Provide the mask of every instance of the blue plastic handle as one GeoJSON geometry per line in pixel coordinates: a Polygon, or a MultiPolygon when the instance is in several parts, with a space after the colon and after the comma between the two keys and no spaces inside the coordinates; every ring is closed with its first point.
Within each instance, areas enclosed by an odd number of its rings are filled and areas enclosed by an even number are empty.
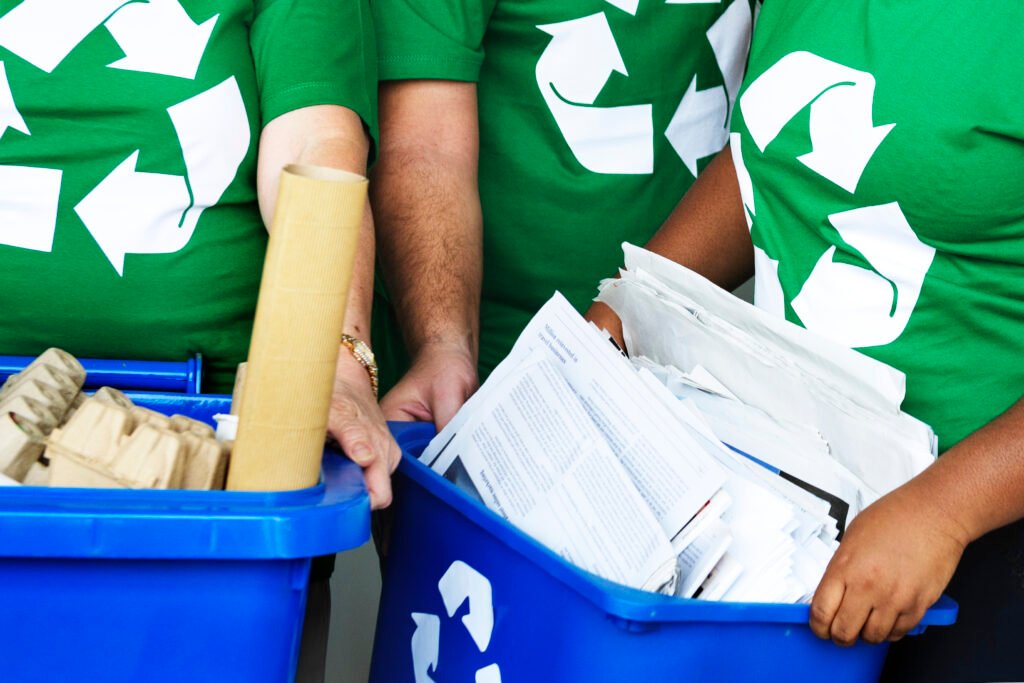
{"type": "MultiPolygon", "coordinates": [[[[182,362],[138,361],[129,360],[79,359],[87,373],[85,389],[95,389],[105,385],[131,391],[156,391],[191,394],[201,393],[202,358],[198,355],[182,362]]],[[[20,371],[32,361],[33,357],[13,356],[0,356],[0,382],[20,371]]]]}

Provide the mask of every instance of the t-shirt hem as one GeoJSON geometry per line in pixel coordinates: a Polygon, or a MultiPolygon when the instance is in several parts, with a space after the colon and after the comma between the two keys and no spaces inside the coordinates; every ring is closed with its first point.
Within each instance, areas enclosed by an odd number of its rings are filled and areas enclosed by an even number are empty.
{"type": "Polygon", "coordinates": [[[447,56],[427,55],[396,56],[381,57],[379,63],[379,80],[435,79],[473,82],[478,82],[482,62],[481,60],[447,56]]]}

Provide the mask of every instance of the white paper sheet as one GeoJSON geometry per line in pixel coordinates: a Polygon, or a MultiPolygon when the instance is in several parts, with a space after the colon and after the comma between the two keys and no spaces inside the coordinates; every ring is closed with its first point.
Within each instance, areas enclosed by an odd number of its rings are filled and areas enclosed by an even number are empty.
{"type": "Polygon", "coordinates": [[[614,581],[637,588],[674,588],[675,556],[666,535],[554,363],[539,351],[526,357],[519,366],[507,369],[503,378],[446,439],[433,467],[445,471],[457,462],[465,469],[487,506],[577,566],[614,581]]]}
{"type": "Polygon", "coordinates": [[[644,381],[626,359],[574,310],[561,294],[556,294],[537,314],[524,330],[507,358],[497,367],[488,380],[425,451],[421,459],[428,464],[433,462],[438,450],[488,398],[491,389],[502,385],[524,358],[532,354],[540,354],[558,367],[601,434],[629,474],[669,537],[674,536],[711,497],[724,481],[725,472],[695,439],[690,431],[664,403],[675,400],[663,385],[644,381]]]}
{"type": "Polygon", "coordinates": [[[741,401],[781,420],[814,425],[829,443],[833,457],[880,495],[911,479],[934,460],[934,435],[925,424],[898,410],[903,396],[903,374],[863,355],[824,340],[788,322],[773,317],[741,301],[688,270],[648,252],[625,245],[627,270],[620,280],[604,282],[600,297],[621,315],[629,351],[688,373],[698,366],[707,370],[741,401]]]}

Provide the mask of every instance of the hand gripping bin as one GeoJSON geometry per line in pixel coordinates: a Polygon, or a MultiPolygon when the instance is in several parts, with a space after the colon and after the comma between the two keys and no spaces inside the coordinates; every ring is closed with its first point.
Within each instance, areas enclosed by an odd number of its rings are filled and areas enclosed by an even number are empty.
{"type": "MultiPolygon", "coordinates": [[[[360,468],[330,449],[324,456],[321,483],[313,488],[277,493],[206,491],[60,489],[32,487],[0,488],[0,681],[7,683],[43,683],[63,681],[145,683],[161,682],[276,683],[292,680],[298,655],[311,558],[360,546],[369,537],[369,503],[360,468]]],[[[229,397],[162,393],[132,393],[135,403],[169,414],[181,414],[210,422],[214,413],[229,412],[229,397]]],[[[145,385],[145,364],[132,371],[129,386],[145,385]]],[[[166,364],[160,365],[161,383],[168,379],[166,364]]]]}
{"type": "MultiPolygon", "coordinates": [[[[403,461],[395,478],[395,521],[385,573],[371,672],[373,683],[453,683],[689,681],[694,683],[755,681],[857,683],[877,680],[888,646],[860,644],[846,650],[816,638],[808,627],[808,605],[717,603],[667,597],[625,588],[578,570],[489,511],[414,459],[434,435],[432,425],[393,423],[392,428],[403,450],[403,461]]],[[[925,615],[923,625],[945,625],[955,621],[957,605],[945,596],[925,615]]]]}

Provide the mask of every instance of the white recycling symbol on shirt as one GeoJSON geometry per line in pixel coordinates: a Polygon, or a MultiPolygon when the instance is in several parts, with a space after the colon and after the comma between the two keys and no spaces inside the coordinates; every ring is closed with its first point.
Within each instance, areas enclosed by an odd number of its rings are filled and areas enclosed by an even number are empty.
{"type": "MultiPolygon", "coordinates": [[[[629,76],[605,12],[599,12],[580,18],[536,27],[553,37],[536,64],[536,78],[543,98],[568,146],[579,163],[592,172],[604,174],[652,174],[654,169],[653,105],[644,104],[595,108],[594,103],[613,73],[629,76]]],[[[731,110],[742,80],[751,31],[752,15],[748,0],[734,0],[706,33],[726,85],[699,90],[694,76],[664,134],[688,169],[696,177],[699,160],[721,151],[727,140],[731,110]]],[[[604,0],[634,17],[638,9],[639,0],[604,0]]],[[[664,4],[717,4],[726,0],[664,0],[664,4]]]]}
{"type": "MultiPolygon", "coordinates": [[[[807,329],[854,349],[888,344],[897,339],[908,325],[936,250],[919,239],[896,202],[833,213],[827,218],[842,239],[871,265],[871,270],[833,260],[838,247],[832,245],[821,255],[791,306],[807,329]]],[[[853,194],[871,157],[896,124],[873,125],[875,78],[871,75],[803,51],[786,55],[750,84],[739,103],[750,137],[761,152],[801,110],[810,105],[810,135],[813,150],[797,159],[813,172],[853,194]]],[[[784,316],[784,295],[778,276],[779,262],[755,246],[755,304],[779,316],[784,316]]],[[[752,181],[743,159],[740,134],[732,134],[731,150],[749,225],[756,213],[752,181]]]]}
{"type": "MultiPolygon", "coordinates": [[[[141,149],[128,154],[74,209],[118,274],[123,276],[125,255],[171,253],[182,249],[191,239],[203,211],[217,203],[234,178],[249,149],[251,138],[243,97],[234,76],[167,109],[182,149],[187,176],[136,171],[141,149]]],[[[0,46],[49,74],[91,33],[104,25],[126,56],[110,64],[109,68],[194,80],[219,15],[200,24],[194,23],[178,0],[150,0],[141,3],[122,0],[25,0],[0,18],[0,46]]],[[[60,169],[0,165],[0,244],[46,252],[52,252],[62,174],[60,169]]],[[[30,130],[17,108],[4,63],[0,60],[0,141],[9,127],[31,136],[30,130]]]]}
{"type": "MultiPolygon", "coordinates": [[[[462,622],[480,653],[486,652],[490,642],[494,626],[491,582],[466,562],[456,560],[449,567],[437,585],[449,618],[453,617],[462,604],[468,601],[470,610],[462,618],[462,622]]],[[[436,614],[413,612],[411,616],[416,625],[411,641],[412,658],[415,683],[434,683],[431,673],[436,672],[438,667],[441,630],[441,618],[436,614]]],[[[501,683],[500,667],[496,664],[491,664],[476,670],[474,683],[501,683]]]]}

